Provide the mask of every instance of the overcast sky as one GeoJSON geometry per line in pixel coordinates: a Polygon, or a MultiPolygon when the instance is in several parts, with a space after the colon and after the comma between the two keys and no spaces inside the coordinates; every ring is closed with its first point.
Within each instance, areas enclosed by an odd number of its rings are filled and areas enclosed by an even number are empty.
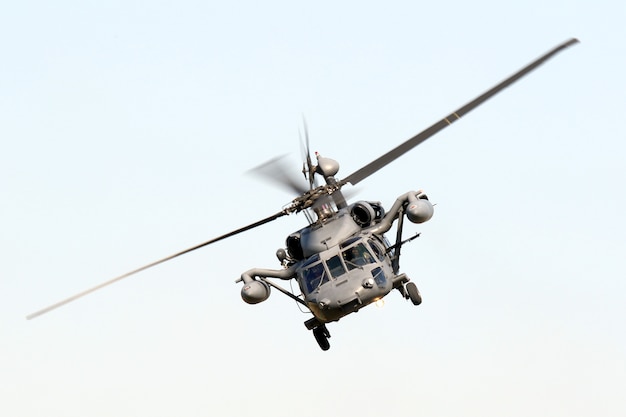
{"type": "Polygon", "coordinates": [[[433,417],[622,416],[626,413],[626,304],[624,156],[626,152],[626,28],[626,5],[619,1],[433,2],[267,2],[132,1],[16,2],[0,6],[0,382],[0,414],[13,417],[330,416],[416,415],[433,417]],[[305,116],[313,150],[338,160],[344,177],[443,117],[571,36],[581,41],[433,138],[358,185],[354,198],[381,201],[388,209],[406,191],[424,189],[436,206],[431,222],[407,226],[404,234],[422,236],[403,248],[402,269],[419,287],[425,302],[417,308],[392,292],[383,308],[370,307],[329,325],[331,349],[323,353],[303,323],[310,317],[277,291],[264,303],[250,307],[241,300],[236,279],[250,267],[279,268],[275,253],[288,234],[307,224],[303,215],[291,216],[148,270],[29,322],[25,315],[122,273],[273,214],[296,197],[246,171],[282,153],[297,179],[301,174],[299,134],[305,116]]]}

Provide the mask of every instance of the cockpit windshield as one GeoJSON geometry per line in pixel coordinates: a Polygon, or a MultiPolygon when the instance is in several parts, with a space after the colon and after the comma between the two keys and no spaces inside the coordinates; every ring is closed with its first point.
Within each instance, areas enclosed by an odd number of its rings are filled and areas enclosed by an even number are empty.
{"type": "MultiPolygon", "coordinates": [[[[302,289],[309,295],[331,279],[337,279],[354,269],[362,269],[366,265],[376,263],[376,259],[361,240],[357,238],[341,245],[341,252],[325,260],[321,259],[319,255],[312,256],[309,260],[304,263],[299,272],[302,289]]],[[[375,253],[381,261],[384,254],[381,248],[376,246],[375,253]]]]}
{"type": "Polygon", "coordinates": [[[358,243],[358,244],[349,248],[345,249],[342,253],[343,259],[348,269],[351,270],[356,268],[360,268],[367,264],[375,262],[374,258],[368,251],[363,243],[358,243]]]}
{"type": "Polygon", "coordinates": [[[322,262],[320,262],[301,271],[302,278],[306,288],[306,292],[310,293],[316,290],[320,286],[329,280],[327,273],[322,262]]]}
{"type": "Polygon", "coordinates": [[[336,255],[326,261],[326,264],[333,278],[337,278],[342,275],[346,273],[346,270],[343,264],[339,255],[336,255]]]}

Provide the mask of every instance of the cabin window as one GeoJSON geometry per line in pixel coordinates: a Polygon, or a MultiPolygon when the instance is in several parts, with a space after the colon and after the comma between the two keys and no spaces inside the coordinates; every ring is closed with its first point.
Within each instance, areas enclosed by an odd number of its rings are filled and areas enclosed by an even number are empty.
{"type": "Polygon", "coordinates": [[[336,278],[346,273],[345,267],[344,267],[340,257],[336,255],[326,261],[326,264],[330,273],[333,278],[336,278]]]}
{"type": "Polygon", "coordinates": [[[314,291],[320,286],[329,280],[323,264],[324,263],[319,263],[305,269],[301,272],[304,284],[308,293],[310,293],[314,291]]]}
{"type": "Polygon", "coordinates": [[[342,254],[345,263],[349,270],[360,268],[365,265],[371,263],[376,262],[363,243],[360,243],[356,245],[343,251],[342,254]]]}

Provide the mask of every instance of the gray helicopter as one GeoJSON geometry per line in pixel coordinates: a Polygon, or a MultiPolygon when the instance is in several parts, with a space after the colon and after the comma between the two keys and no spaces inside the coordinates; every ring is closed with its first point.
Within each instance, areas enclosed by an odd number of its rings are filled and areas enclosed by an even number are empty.
{"type": "Polygon", "coordinates": [[[238,281],[244,283],[241,293],[243,300],[251,305],[267,300],[273,287],[306,307],[314,316],[304,323],[313,333],[320,347],[328,351],[330,334],[326,325],[381,299],[395,289],[416,305],[421,304],[421,296],[415,284],[404,274],[399,272],[400,247],[418,236],[402,241],[402,227],[405,216],[413,223],[422,223],[430,219],[434,213],[433,206],[423,191],[409,191],[398,198],[387,213],[380,202],[361,201],[348,205],[340,189],[342,185],[335,178],[340,166],[336,161],[316,154],[317,164],[312,166],[308,151],[308,138],[307,134],[307,159],[303,171],[311,186],[309,191],[302,192],[303,200],[293,200],[297,211],[299,203],[303,205],[309,225],[289,235],[286,240],[286,248],[278,249],[276,255],[283,268],[274,270],[254,268],[243,273],[238,281]],[[299,283],[300,294],[296,295],[273,283],[267,278],[294,279],[299,283]],[[384,236],[397,220],[396,241],[393,245],[384,236]],[[314,187],[314,177],[317,173],[324,178],[326,185],[314,187]]]}
{"type": "Polygon", "coordinates": [[[276,252],[280,265],[278,269],[254,268],[243,273],[237,282],[243,282],[241,297],[246,303],[257,304],[268,299],[272,288],[288,296],[309,310],[313,317],[304,323],[314,336],[322,350],[328,350],[330,334],[326,325],[380,300],[395,289],[406,299],[419,306],[422,299],[417,287],[406,274],[400,272],[399,260],[403,245],[419,236],[419,234],[402,241],[402,231],[405,218],[414,223],[423,223],[433,217],[433,206],[423,191],[410,191],[399,196],[387,212],[379,201],[361,201],[348,204],[341,188],[348,184],[355,185],[451,124],[561,51],[577,43],[577,39],[573,38],[557,46],[481,95],[426,129],[343,179],[336,179],[340,164],[332,159],[316,154],[316,164],[311,159],[307,133],[303,172],[310,185],[304,190],[286,176],[277,176],[298,196],[284,209],[268,217],[121,275],[29,315],[27,319],[34,318],[122,279],[182,255],[265,224],[287,215],[303,212],[309,224],[288,236],[285,245],[276,252]],[[300,294],[296,294],[278,285],[270,279],[297,280],[300,294]],[[396,223],[395,242],[391,242],[384,236],[396,223]],[[316,176],[321,176],[326,184],[317,185],[316,176]]]}

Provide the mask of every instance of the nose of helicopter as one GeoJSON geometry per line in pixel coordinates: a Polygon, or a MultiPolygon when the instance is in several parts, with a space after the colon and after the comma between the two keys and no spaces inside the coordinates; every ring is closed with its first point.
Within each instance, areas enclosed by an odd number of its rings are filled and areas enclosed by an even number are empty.
{"type": "Polygon", "coordinates": [[[357,311],[362,308],[384,297],[389,291],[388,289],[379,287],[374,279],[370,277],[365,279],[361,283],[360,288],[355,289],[351,296],[344,297],[342,301],[338,301],[337,306],[345,313],[357,311]]]}

